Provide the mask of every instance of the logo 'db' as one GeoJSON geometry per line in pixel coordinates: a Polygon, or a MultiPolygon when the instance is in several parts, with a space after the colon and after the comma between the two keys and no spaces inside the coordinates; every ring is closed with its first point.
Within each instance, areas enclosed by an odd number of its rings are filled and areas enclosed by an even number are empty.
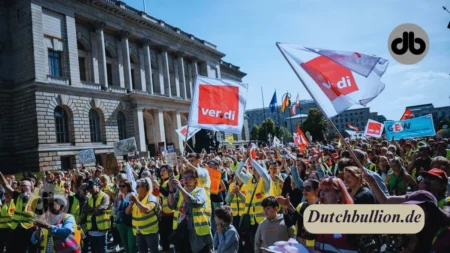
{"type": "Polygon", "coordinates": [[[224,86],[204,84],[199,84],[198,124],[220,124],[234,126],[238,126],[239,110],[239,87],[231,86],[224,86]]]}
{"type": "Polygon", "coordinates": [[[414,24],[402,24],[394,29],[391,33],[388,40],[388,47],[391,55],[394,59],[403,64],[416,64],[425,57],[429,49],[429,39],[425,31],[420,27],[414,24]]]}

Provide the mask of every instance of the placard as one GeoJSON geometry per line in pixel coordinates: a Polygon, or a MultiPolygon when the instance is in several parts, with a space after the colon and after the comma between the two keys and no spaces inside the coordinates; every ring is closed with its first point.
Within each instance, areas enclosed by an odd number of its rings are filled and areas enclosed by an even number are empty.
{"type": "Polygon", "coordinates": [[[209,168],[208,169],[208,170],[211,182],[210,192],[213,194],[218,194],[219,192],[219,188],[221,180],[221,172],[217,170],[209,168]]]}
{"type": "Polygon", "coordinates": [[[93,149],[85,149],[87,150],[82,150],[77,152],[77,155],[79,159],[79,163],[84,165],[92,163],[96,163],[96,161],[95,154],[93,149]]]}

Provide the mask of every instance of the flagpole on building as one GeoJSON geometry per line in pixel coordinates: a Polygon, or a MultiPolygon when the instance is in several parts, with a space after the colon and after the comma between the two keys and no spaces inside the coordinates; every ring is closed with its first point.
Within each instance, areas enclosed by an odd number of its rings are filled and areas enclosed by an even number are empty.
{"type": "MultiPolygon", "coordinates": [[[[349,152],[351,156],[353,159],[362,170],[363,166],[356,156],[351,148],[345,140],[341,133],[338,130],[331,119],[327,116],[322,107],[317,101],[315,101],[318,107],[329,122],[336,133],[343,142],[346,148],[349,152]]],[[[300,81],[311,96],[314,100],[314,97],[308,87],[303,80],[289,60],[285,53],[281,48],[280,46],[280,42],[277,42],[276,45],[279,50],[294,72],[300,81]]],[[[365,173],[365,170],[363,170],[363,173],[365,173]]]]}
{"type": "MultiPolygon", "coordinates": [[[[265,107],[264,102],[263,89],[261,85],[261,90],[262,98],[263,108],[264,122],[266,121],[265,107]]],[[[268,137],[267,132],[267,127],[265,122],[264,125],[265,136],[266,138],[268,137]]]]}

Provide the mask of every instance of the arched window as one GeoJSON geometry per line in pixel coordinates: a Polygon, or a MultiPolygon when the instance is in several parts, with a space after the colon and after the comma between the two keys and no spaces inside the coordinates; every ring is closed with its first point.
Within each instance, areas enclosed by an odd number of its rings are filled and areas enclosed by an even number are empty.
{"type": "Polygon", "coordinates": [[[118,112],[118,114],[117,118],[118,124],[119,140],[122,140],[126,138],[126,118],[123,112],[118,112]]]}
{"type": "Polygon", "coordinates": [[[69,121],[67,111],[61,106],[57,106],[54,111],[55,123],[56,135],[56,139],[57,143],[69,143],[70,141],[69,136],[69,121]]]}
{"type": "Polygon", "coordinates": [[[89,113],[90,131],[91,138],[91,142],[101,142],[101,132],[100,117],[98,113],[98,112],[93,109],[91,109],[89,113]]]}

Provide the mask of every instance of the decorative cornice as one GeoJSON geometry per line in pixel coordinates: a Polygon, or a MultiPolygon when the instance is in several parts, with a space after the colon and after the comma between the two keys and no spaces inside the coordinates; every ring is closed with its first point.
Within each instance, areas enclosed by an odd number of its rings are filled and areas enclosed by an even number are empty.
{"type": "Polygon", "coordinates": [[[131,35],[129,31],[123,30],[121,30],[120,33],[120,37],[123,39],[128,39],[130,36],[131,35]]]}
{"type": "Polygon", "coordinates": [[[99,20],[95,20],[93,24],[95,29],[98,30],[103,30],[105,28],[106,24],[105,22],[99,20]]]}
{"type": "Polygon", "coordinates": [[[150,46],[151,42],[151,40],[146,38],[140,40],[141,46],[145,47],[146,46],[150,46]]]}

